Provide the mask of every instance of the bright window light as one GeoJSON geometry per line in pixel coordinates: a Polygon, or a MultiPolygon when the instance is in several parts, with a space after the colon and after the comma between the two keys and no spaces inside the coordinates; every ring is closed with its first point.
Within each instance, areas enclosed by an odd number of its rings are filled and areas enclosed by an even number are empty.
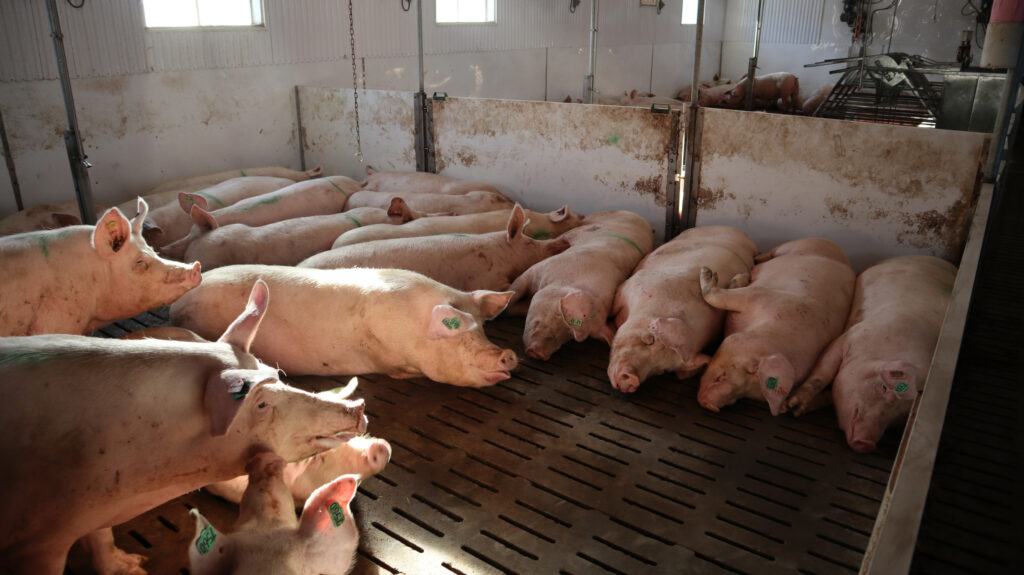
{"type": "Polygon", "coordinates": [[[495,23],[495,0],[436,0],[436,23],[495,23]]]}
{"type": "Polygon", "coordinates": [[[694,25],[697,23],[698,7],[698,0],[683,0],[682,19],[680,24],[687,25],[694,25]]]}
{"type": "Polygon", "coordinates": [[[142,0],[147,28],[171,28],[190,27],[263,26],[262,0],[142,0]]]}

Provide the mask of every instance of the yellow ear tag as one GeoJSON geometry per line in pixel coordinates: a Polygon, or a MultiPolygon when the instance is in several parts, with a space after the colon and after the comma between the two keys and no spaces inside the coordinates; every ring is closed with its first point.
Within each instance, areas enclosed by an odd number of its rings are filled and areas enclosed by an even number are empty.
{"type": "Polygon", "coordinates": [[[114,230],[117,226],[117,222],[113,221],[109,221],[107,224],[107,226],[110,230],[114,230]]]}

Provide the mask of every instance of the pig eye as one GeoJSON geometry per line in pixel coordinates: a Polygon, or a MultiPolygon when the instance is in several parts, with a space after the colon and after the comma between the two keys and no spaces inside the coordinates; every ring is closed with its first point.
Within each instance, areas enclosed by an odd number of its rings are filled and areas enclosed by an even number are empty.
{"type": "Polygon", "coordinates": [[[148,270],[149,266],[148,261],[144,258],[140,258],[135,262],[134,267],[138,270],[143,271],[148,270]]]}
{"type": "Polygon", "coordinates": [[[258,409],[265,409],[267,406],[267,402],[260,402],[257,406],[258,409]]]}

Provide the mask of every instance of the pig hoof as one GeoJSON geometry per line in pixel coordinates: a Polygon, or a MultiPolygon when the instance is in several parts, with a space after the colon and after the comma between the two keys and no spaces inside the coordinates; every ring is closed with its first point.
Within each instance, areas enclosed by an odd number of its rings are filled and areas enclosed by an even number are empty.
{"type": "Polygon", "coordinates": [[[701,268],[700,277],[701,295],[707,295],[713,288],[717,286],[718,278],[716,273],[709,268],[703,267],[705,268],[701,268]]]}
{"type": "Polygon", "coordinates": [[[748,273],[741,273],[743,274],[738,274],[731,279],[728,286],[731,290],[733,288],[746,287],[750,282],[750,277],[748,273]]]}
{"type": "Polygon", "coordinates": [[[381,471],[389,461],[392,453],[390,446],[386,441],[381,440],[371,445],[368,451],[368,457],[371,469],[375,472],[381,471]]]}

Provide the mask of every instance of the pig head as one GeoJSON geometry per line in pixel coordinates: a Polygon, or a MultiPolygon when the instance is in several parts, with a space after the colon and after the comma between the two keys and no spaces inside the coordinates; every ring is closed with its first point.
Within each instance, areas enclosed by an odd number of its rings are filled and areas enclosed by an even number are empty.
{"type": "Polygon", "coordinates": [[[794,387],[795,371],[790,361],[782,354],[771,348],[757,337],[749,337],[743,333],[737,333],[727,337],[720,345],[701,378],[697,402],[706,409],[716,412],[742,398],[767,400],[772,415],[779,415],[784,409],[784,402],[794,387]]]}
{"type": "Polygon", "coordinates": [[[552,284],[541,288],[532,298],[524,329],[524,344],[528,355],[537,359],[546,360],[565,343],[571,339],[581,342],[590,337],[597,337],[605,340],[610,345],[614,333],[605,320],[608,314],[608,309],[601,309],[602,305],[598,298],[586,291],[568,286],[552,284]]]}
{"type": "Polygon", "coordinates": [[[359,535],[351,510],[351,503],[357,489],[357,477],[350,475],[343,475],[318,488],[307,499],[300,518],[296,519],[289,492],[284,479],[284,460],[272,453],[263,453],[255,456],[248,464],[249,484],[242,498],[239,517],[233,533],[228,534],[218,531],[196,508],[189,511],[196,523],[196,532],[188,547],[191,572],[200,575],[241,574],[265,575],[344,575],[352,569],[359,535]]]}
{"type": "Polygon", "coordinates": [[[688,327],[685,319],[673,317],[661,317],[646,322],[630,320],[620,326],[615,333],[608,370],[613,387],[627,393],[636,391],[641,382],[654,375],[673,370],[679,378],[691,377],[708,363],[709,358],[689,340],[688,334],[695,332],[688,327]]]}
{"type": "Polygon", "coordinates": [[[848,445],[855,451],[863,453],[873,451],[889,425],[905,423],[917,397],[919,388],[918,368],[906,361],[867,362],[856,369],[843,368],[833,383],[833,398],[840,427],[844,431],[848,445]]]}

